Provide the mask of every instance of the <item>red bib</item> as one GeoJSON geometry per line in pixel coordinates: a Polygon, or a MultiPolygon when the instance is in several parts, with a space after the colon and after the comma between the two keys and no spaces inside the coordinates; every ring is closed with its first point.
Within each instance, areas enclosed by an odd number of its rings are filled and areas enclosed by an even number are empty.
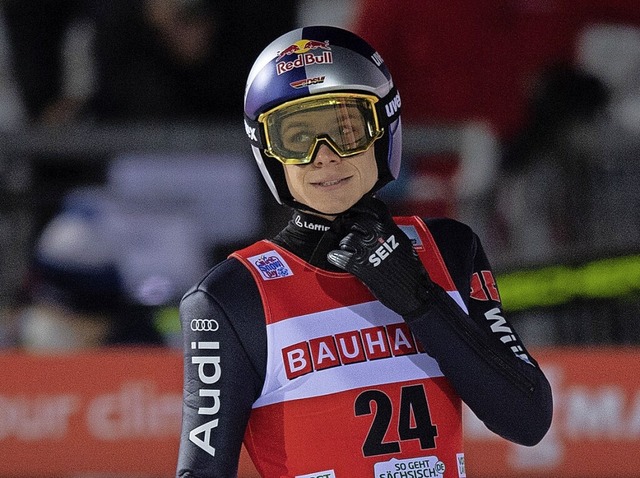
{"type": "MultiPolygon", "coordinates": [[[[268,241],[261,241],[233,254],[252,272],[261,294],[266,318],[268,349],[266,379],[261,396],[255,403],[245,436],[245,444],[259,472],[265,477],[346,478],[401,476],[410,478],[433,477],[464,477],[464,462],[460,400],[432,357],[424,352],[401,317],[378,302],[361,282],[349,273],[324,272],[268,241]]],[[[398,224],[411,240],[432,279],[464,306],[429,231],[419,217],[395,218],[398,224]]]]}

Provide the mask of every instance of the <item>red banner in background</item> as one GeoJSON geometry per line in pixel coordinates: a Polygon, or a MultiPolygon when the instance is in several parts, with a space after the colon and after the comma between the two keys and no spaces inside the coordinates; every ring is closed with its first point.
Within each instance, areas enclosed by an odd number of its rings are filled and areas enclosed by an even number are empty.
{"type": "Polygon", "coordinates": [[[4,477],[19,476],[67,476],[71,474],[100,473],[145,476],[160,475],[171,476],[175,471],[181,417],[182,363],[181,358],[164,350],[122,349],[72,355],[33,355],[13,354],[1,356],[0,403],[0,475],[4,477]]]}
{"type": "Polygon", "coordinates": [[[465,426],[465,452],[469,477],[556,477],[571,478],[640,477],[640,349],[579,348],[575,349],[548,349],[535,351],[535,355],[551,382],[554,395],[554,415],[551,430],[536,447],[518,446],[497,437],[489,431],[467,410],[465,426]]]}
{"type": "MultiPolygon", "coordinates": [[[[181,416],[182,360],[180,352],[163,349],[134,349],[105,350],[69,355],[32,355],[8,352],[0,356],[0,476],[44,478],[85,474],[163,478],[175,475],[181,416]]],[[[514,445],[492,434],[466,409],[465,426],[467,475],[471,478],[529,477],[600,478],[605,476],[636,477],[640,471],[640,379],[640,350],[598,349],[544,349],[534,353],[550,378],[554,391],[554,419],[551,431],[539,445],[530,448],[514,445]]],[[[243,452],[239,478],[253,478],[258,476],[243,452]]]]}

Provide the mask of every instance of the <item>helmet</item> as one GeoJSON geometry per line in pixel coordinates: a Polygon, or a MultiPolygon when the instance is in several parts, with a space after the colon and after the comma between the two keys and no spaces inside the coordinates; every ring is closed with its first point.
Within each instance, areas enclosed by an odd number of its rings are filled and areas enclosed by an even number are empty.
{"type": "Polygon", "coordinates": [[[282,162],[274,158],[262,117],[289,104],[295,105],[306,98],[329,98],[347,93],[351,96],[372,98],[381,133],[373,137],[379,179],[370,192],[374,192],[399,175],[401,157],[401,135],[400,98],[387,68],[381,57],[372,46],[355,34],[340,28],[329,26],[308,26],[291,31],[279,37],[266,47],[256,60],[249,74],[246,86],[244,100],[245,129],[259,168],[268,186],[278,203],[297,207],[287,186],[282,162]]]}

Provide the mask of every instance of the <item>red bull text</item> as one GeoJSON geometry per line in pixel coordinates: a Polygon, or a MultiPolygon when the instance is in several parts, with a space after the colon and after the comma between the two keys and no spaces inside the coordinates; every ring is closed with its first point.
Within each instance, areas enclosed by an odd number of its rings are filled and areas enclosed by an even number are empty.
{"type": "Polygon", "coordinates": [[[330,46],[329,41],[303,40],[298,41],[284,49],[278,52],[276,60],[276,70],[278,75],[292,70],[293,69],[315,64],[328,64],[333,63],[333,58],[330,46]],[[292,55],[298,55],[295,59],[288,61],[284,59],[292,55]],[[315,50],[321,50],[321,54],[317,55],[312,52],[315,50]]]}

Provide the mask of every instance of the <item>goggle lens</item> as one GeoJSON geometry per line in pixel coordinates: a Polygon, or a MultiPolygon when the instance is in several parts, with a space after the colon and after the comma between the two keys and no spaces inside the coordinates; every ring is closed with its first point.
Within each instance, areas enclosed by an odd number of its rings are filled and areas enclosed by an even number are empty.
{"type": "Polygon", "coordinates": [[[326,142],[342,158],[365,152],[383,133],[379,125],[375,106],[376,98],[365,95],[342,95],[328,94],[286,104],[260,116],[259,121],[263,123],[267,142],[266,154],[275,158],[285,164],[305,164],[311,162],[320,142],[326,142]]]}

